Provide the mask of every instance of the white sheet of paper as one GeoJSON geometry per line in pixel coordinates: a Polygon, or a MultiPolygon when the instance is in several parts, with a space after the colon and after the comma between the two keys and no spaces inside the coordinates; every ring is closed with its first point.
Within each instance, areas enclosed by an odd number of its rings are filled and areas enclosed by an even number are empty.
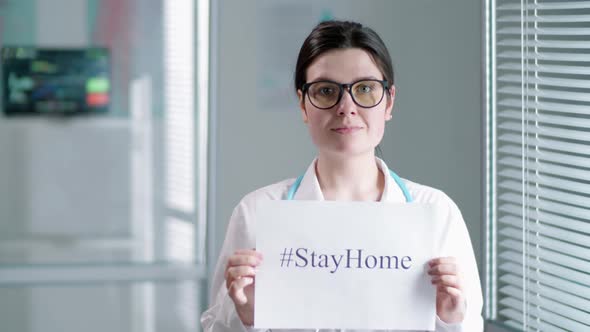
{"type": "Polygon", "coordinates": [[[256,276],[255,299],[255,327],[260,328],[332,328],[367,329],[435,330],[435,291],[426,272],[427,261],[435,256],[446,226],[437,205],[363,202],[294,201],[268,201],[258,205],[255,219],[257,224],[256,247],[264,256],[263,263],[259,267],[256,276]]]}

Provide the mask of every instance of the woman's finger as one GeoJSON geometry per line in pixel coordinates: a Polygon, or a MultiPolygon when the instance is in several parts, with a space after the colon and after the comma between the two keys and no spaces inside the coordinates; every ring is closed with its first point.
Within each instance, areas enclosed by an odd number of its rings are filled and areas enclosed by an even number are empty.
{"type": "Polygon", "coordinates": [[[445,263],[443,264],[439,264],[433,265],[429,268],[428,274],[433,275],[442,275],[446,274],[453,275],[457,275],[459,274],[459,270],[457,264],[453,264],[445,263]]]}
{"type": "Polygon", "coordinates": [[[434,276],[432,279],[431,283],[437,286],[438,287],[452,287],[457,289],[462,290],[462,286],[461,281],[459,277],[454,275],[441,275],[439,276],[434,276]]]}
{"type": "Polygon", "coordinates": [[[234,301],[238,305],[242,305],[247,304],[248,300],[243,289],[247,286],[253,283],[254,279],[249,277],[245,277],[243,278],[237,279],[232,282],[228,290],[229,295],[234,301]]]}
{"type": "Polygon", "coordinates": [[[259,252],[255,250],[255,248],[251,249],[240,249],[235,251],[235,254],[238,255],[252,255],[257,257],[260,259],[264,258],[263,257],[262,253],[259,252]]]}
{"type": "Polygon", "coordinates": [[[439,286],[441,287],[437,287],[437,292],[442,294],[446,294],[450,296],[455,300],[459,300],[463,298],[463,292],[459,289],[453,287],[445,286],[439,286]]]}
{"type": "Polygon", "coordinates": [[[254,255],[238,254],[237,255],[233,255],[228,258],[227,267],[245,265],[253,266],[253,267],[257,266],[261,263],[261,259],[257,257],[259,256],[254,255]]]}
{"type": "Polygon", "coordinates": [[[249,266],[236,266],[234,267],[229,267],[226,271],[225,275],[225,279],[231,282],[235,279],[238,279],[244,277],[254,277],[256,272],[254,268],[249,266]]]}
{"type": "Polygon", "coordinates": [[[430,266],[432,266],[440,264],[456,264],[457,262],[456,258],[452,256],[448,256],[446,257],[439,257],[432,259],[428,262],[430,266]]]}

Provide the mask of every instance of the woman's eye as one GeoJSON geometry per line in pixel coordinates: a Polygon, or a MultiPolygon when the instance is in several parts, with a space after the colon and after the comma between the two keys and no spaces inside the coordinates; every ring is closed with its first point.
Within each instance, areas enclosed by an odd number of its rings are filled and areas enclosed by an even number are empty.
{"type": "Polygon", "coordinates": [[[330,95],[334,93],[334,89],[330,88],[326,88],[328,87],[324,88],[321,88],[319,91],[320,94],[323,95],[330,95]]]}
{"type": "Polygon", "coordinates": [[[368,85],[362,85],[357,88],[357,90],[358,92],[363,93],[370,93],[372,91],[372,87],[368,85]]]}

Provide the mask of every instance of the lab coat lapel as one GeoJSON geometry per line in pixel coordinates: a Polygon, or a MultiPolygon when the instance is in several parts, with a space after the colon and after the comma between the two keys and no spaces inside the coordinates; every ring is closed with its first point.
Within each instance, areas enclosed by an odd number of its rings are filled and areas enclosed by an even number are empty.
{"type": "Polygon", "coordinates": [[[384,175],[385,181],[385,185],[383,193],[381,200],[382,202],[405,203],[406,199],[403,192],[392,176],[390,175],[388,167],[384,161],[378,158],[377,159],[378,165],[381,170],[385,176],[384,175]]]}
{"type": "Polygon", "coordinates": [[[316,174],[315,169],[317,158],[312,161],[305,173],[298,189],[293,198],[295,200],[316,200],[323,201],[324,199],[316,174]]]}
{"type": "MultiPolygon", "coordinates": [[[[294,200],[325,200],[320,187],[316,174],[315,167],[317,161],[317,157],[311,163],[305,173],[298,189],[294,196],[294,200]]],[[[377,164],[385,176],[385,185],[381,201],[386,202],[405,203],[406,199],[401,189],[390,175],[389,170],[385,162],[377,157],[377,164]]]]}

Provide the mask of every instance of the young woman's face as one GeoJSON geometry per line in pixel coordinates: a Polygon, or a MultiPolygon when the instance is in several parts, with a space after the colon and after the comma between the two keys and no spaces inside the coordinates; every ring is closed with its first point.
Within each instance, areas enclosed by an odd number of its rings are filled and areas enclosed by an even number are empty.
{"type": "MultiPolygon", "coordinates": [[[[308,126],[312,140],[321,153],[344,155],[355,155],[372,152],[382,139],[384,132],[385,122],[390,120],[395,92],[393,87],[385,91],[382,99],[376,106],[369,108],[364,108],[356,104],[348,91],[344,91],[339,103],[328,109],[321,109],[318,100],[332,93],[339,93],[328,86],[321,86],[313,91],[308,91],[304,99],[301,89],[298,93],[303,119],[308,126]],[[309,98],[319,98],[313,104],[309,98]],[[390,98],[386,98],[389,93],[390,98]]],[[[383,80],[384,77],[368,53],[362,49],[350,48],[328,51],[317,58],[307,69],[306,75],[307,83],[326,80],[341,83],[351,83],[365,79],[383,80]]],[[[372,89],[368,86],[363,85],[354,87],[357,94],[357,101],[362,98],[361,94],[372,89]]]]}

